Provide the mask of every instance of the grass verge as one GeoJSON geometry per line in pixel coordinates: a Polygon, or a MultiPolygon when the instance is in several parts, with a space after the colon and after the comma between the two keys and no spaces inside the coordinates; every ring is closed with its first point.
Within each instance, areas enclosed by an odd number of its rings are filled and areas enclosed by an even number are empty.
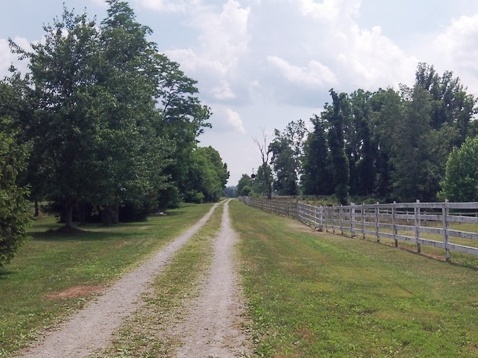
{"type": "Polygon", "coordinates": [[[252,332],[255,343],[255,356],[263,357],[478,357],[478,274],[476,270],[434,260],[373,242],[316,232],[293,220],[268,214],[233,200],[230,205],[233,226],[240,234],[240,249],[243,262],[243,281],[253,323],[252,332]]]}
{"type": "Polygon", "coordinates": [[[179,343],[175,338],[171,328],[182,319],[185,313],[184,304],[198,294],[199,281],[204,275],[211,262],[212,256],[212,245],[221,225],[222,209],[222,204],[215,211],[207,223],[203,227],[179,252],[165,269],[155,280],[150,291],[144,297],[145,305],[127,320],[116,334],[110,347],[94,356],[99,358],[120,357],[170,357],[179,343]]]}
{"type": "Polygon", "coordinates": [[[171,241],[199,219],[210,209],[211,205],[189,205],[169,212],[167,216],[153,217],[144,222],[117,225],[112,227],[90,226],[82,226],[83,234],[63,235],[48,231],[59,227],[51,217],[44,217],[37,220],[30,231],[33,237],[20,251],[11,264],[0,272],[0,357],[5,357],[34,340],[38,333],[50,327],[67,315],[80,308],[96,293],[146,257],[171,241]]]}

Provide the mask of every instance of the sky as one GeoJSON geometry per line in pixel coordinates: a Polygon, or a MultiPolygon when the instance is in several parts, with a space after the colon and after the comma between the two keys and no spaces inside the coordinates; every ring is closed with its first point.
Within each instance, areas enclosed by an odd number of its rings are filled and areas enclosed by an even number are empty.
{"type": "MultiPolygon", "coordinates": [[[[213,114],[210,120],[213,127],[198,138],[201,146],[213,146],[220,154],[230,172],[229,186],[236,185],[243,174],[252,174],[261,163],[260,153],[254,139],[272,141],[274,129],[283,130],[289,122],[303,119],[308,125],[314,114],[320,115],[325,103],[330,101],[329,90],[350,93],[358,89],[373,91],[389,87],[398,89],[399,84],[413,85],[415,71],[420,61],[432,65],[439,74],[451,70],[473,96],[478,96],[478,0],[196,0],[129,0],[129,4],[136,14],[138,22],[151,28],[153,32],[150,39],[158,44],[158,50],[180,64],[182,70],[187,76],[196,80],[201,102],[211,108],[213,114]]],[[[27,68],[8,49],[8,37],[27,49],[32,42],[41,41],[44,32],[43,26],[62,14],[64,3],[79,14],[84,12],[100,21],[105,17],[107,6],[103,0],[1,0],[0,25],[0,77],[7,75],[7,70],[12,63],[22,70],[27,68]]]]}

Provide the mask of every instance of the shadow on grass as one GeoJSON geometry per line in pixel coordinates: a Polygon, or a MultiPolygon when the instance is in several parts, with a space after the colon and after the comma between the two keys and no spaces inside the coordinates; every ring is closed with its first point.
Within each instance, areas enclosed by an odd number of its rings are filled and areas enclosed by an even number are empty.
{"type": "Polygon", "coordinates": [[[160,217],[175,216],[182,215],[186,213],[186,211],[184,210],[179,209],[175,209],[171,211],[167,211],[157,214],[150,215],[150,217],[160,217]]]}
{"type": "Polygon", "coordinates": [[[0,268],[0,280],[5,279],[6,279],[10,276],[15,274],[16,272],[14,271],[10,271],[4,268],[0,268]]]}
{"type": "Polygon", "coordinates": [[[95,231],[94,228],[82,229],[75,228],[75,230],[61,228],[54,230],[51,229],[43,232],[35,232],[30,234],[35,241],[54,241],[58,242],[69,241],[89,241],[108,240],[122,238],[138,237],[138,233],[133,231],[131,232],[121,231],[121,228],[116,228],[110,231],[95,231]]]}
{"type": "Polygon", "coordinates": [[[453,254],[451,260],[447,261],[445,256],[443,253],[439,254],[423,251],[418,253],[415,247],[400,245],[396,247],[393,243],[381,242],[378,243],[369,239],[364,240],[375,243],[381,245],[394,248],[405,251],[412,254],[420,256],[424,258],[436,261],[443,262],[450,265],[470,269],[478,272],[478,260],[470,257],[469,261],[465,259],[458,257],[453,257],[453,254]]]}

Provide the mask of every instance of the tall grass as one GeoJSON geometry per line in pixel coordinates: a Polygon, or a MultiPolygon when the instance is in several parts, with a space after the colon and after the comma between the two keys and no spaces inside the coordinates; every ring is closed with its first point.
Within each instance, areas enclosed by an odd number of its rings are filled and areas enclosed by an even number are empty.
{"type": "Polygon", "coordinates": [[[210,209],[211,205],[191,205],[169,212],[167,216],[153,217],[144,222],[117,225],[112,227],[104,227],[93,225],[81,227],[84,232],[72,235],[61,235],[49,230],[60,227],[51,217],[42,217],[35,222],[31,231],[33,238],[20,251],[10,265],[0,272],[0,357],[6,356],[34,339],[39,331],[46,329],[73,311],[79,308],[97,292],[149,255],[168,243],[200,218],[210,209]]]}
{"type": "Polygon", "coordinates": [[[453,265],[372,242],[316,232],[290,219],[267,214],[236,201],[230,204],[234,227],[241,235],[240,250],[244,268],[242,273],[252,321],[252,330],[256,346],[256,355],[266,357],[478,357],[478,272],[470,268],[453,265]]]}

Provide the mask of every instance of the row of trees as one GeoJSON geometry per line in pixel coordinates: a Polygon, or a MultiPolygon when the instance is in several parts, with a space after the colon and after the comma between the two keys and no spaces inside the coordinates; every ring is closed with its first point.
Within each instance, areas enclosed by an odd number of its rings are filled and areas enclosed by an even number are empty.
{"type": "MultiPolygon", "coordinates": [[[[71,227],[75,217],[85,220],[94,210],[99,211],[105,224],[113,224],[119,221],[122,208],[129,213],[129,219],[144,217],[153,211],[169,208],[182,200],[198,202],[219,200],[230,173],[218,153],[213,147],[199,147],[197,138],[209,126],[210,108],[199,102],[196,82],[181,71],[178,64],[159,52],[155,43],[148,40],[152,29],[137,22],[134,13],[127,3],[119,0],[106,0],[109,6],[106,18],[99,23],[85,14],[77,15],[65,8],[63,15],[44,27],[44,39],[25,50],[10,40],[11,50],[29,64],[25,75],[12,67],[11,74],[0,83],[0,133],[2,145],[0,149],[0,200],[11,200],[25,193],[25,187],[29,188],[31,201],[49,201],[49,209],[60,213],[67,227],[71,227]],[[12,192],[13,188],[18,188],[12,199],[6,198],[5,193],[12,192]],[[27,170],[21,171],[23,164],[27,170]]],[[[2,226],[2,245],[9,235],[2,226]]],[[[1,224],[9,214],[2,213],[1,224]]],[[[24,202],[17,211],[23,212],[24,202]]]]}
{"type": "Polygon", "coordinates": [[[275,136],[266,148],[271,157],[267,163],[263,160],[253,183],[246,174],[238,184],[239,193],[246,185],[246,191],[268,194],[264,187],[271,183],[275,192],[280,195],[335,195],[341,203],[346,203],[350,196],[375,197],[383,200],[412,201],[433,201],[440,197],[456,198],[455,194],[440,192],[445,185],[446,163],[454,148],[459,148],[467,138],[478,135],[478,126],[473,117],[476,112],[477,99],[466,91],[458,78],[448,71],[440,76],[432,66],[422,63],[417,67],[415,84],[411,87],[401,85],[399,89],[380,89],[373,93],[359,89],[351,94],[330,91],[332,103],[326,103],[322,112],[311,119],[312,130],[307,131],[305,123],[301,120],[289,123],[283,133],[275,129],[275,136]]]}

